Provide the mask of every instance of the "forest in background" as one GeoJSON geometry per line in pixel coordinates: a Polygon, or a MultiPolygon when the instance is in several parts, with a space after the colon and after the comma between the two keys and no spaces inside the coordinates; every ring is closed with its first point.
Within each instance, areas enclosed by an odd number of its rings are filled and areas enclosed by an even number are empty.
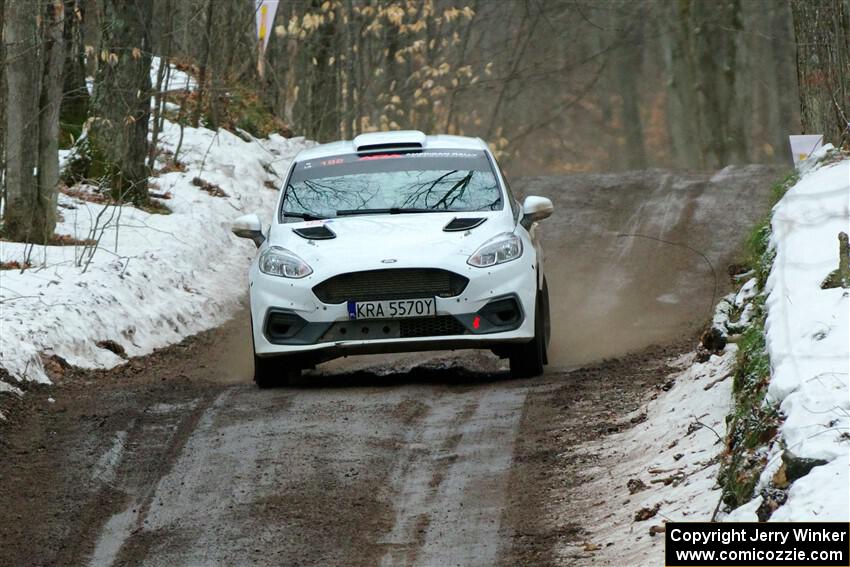
{"type": "Polygon", "coordinates": [[[839,12],[845,43],[834,48],[847,52],[847,0],[642,0],[281,0],[274,20],[260,78],[257,73],[253,1],[156,0],[152,40],[156,50],[210,68],[211,92],[256,84],[264,105],[294,132],[321,141],[350,138],[363,131],[400,128],[478,136],[488,141],[515,174],[635,169],[654,167],[710,169],[733,163],[789,162],[788,134],[801,133],[793,10],[813,12],[819,4],[839,12]]]}
{"type": "Polygon", "coordinates": [[[83,179],[105,187],[115,201],[149,205],[147,179],[156,159],[156,137],[164,118],[191,126],[222,127],[261,136],[274,131],[322,141],[349,138],[367,130],[415,128],[428,132],[479,136],[487,140],[512,175],[653,168],[710,169],[736,163],[789,162],[788,134],[815,132],[836,143],[845,142],[850,85],[850,0],[280,0],[264,53],[257,43],[255,0],[0,0],[3,33],[0,114],[4,238],[45,243],[53,232],[56,187],[83,179]],[[198,88],[163,90],[171,64],[192,74],[198,88]],[[79,158],[60,180],[56,151],[73,145],[79,158]],[[153,83],[148,72],[153,56],[166,61],[153,83]]]}
{"type": "Polygon", "coordinates": [[[790,5],[780,0],[682,1],[652,0],[641,2],[626,0],[591,1],[561,0],[434,2],[410,1],[373,5],[351,2],[282,2],[269,48],[266,93],[273,107],[294,129],[321,140],[345,137],[373,128],[407,128],[481,136],[506,156],[508,166],[519,173],[554,172],[662,167],[712,168],[731,163],[787,160],[787,134],[799,131],[795,46],[790,5]]]}

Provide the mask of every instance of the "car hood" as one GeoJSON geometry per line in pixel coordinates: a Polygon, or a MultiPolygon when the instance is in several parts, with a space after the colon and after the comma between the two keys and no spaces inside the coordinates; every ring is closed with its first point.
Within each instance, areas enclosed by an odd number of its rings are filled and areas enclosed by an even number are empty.
{"type": "Polygon", "coordinates": [[[427,213],[339,217],[320,221],[278,224],[271,231],[269,245],[287,248],[302,258],[316,271],[331,272],[438,265],[454,260],[464,262],[484,242],[497,234],[512,231],[514,227],[511,217],[503,212],[472,213],[427,213]],[[293,229],[323,225],[335,233],[335,238],[323,240],[308,240],[294,233],[293,229]],[[442,229],[455,217],[460,218],[471,217],[487,219],[484,223],[467,231],[447,232],[442,229]]]}

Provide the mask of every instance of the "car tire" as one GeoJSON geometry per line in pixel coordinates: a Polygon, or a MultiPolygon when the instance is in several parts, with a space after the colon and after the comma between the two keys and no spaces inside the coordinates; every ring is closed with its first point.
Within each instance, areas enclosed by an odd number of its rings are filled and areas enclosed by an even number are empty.
{"type": "Polygon", "coordinates": [[[289,386],[296,385],[301,376],[301,368],[293,365],[284,357],[259,357],[254,354],[254,381],[258,387],[264,389],[285,386],[289,386]]]}
{"type": "Polygon", "coordinates": [[[544,275],[543,282],[542,293],[544,325],[544,365],[549,365],[548,353],[551,337],[551,325],[550,308],[548,283],[544,275]]]}
{"type": "Polygon", "coordinates": [[[546,350],[546,326],[542,294],[539,294],[535,306],[535,335],[532,340],[516,347],[509,357],[511,375],[515,378],[528,378],[542,375],[547,357],[546,350]]]}
{"type": "Polygon", "coordinates": [[[251,338],[252,350],[254,353],[254,382],[260,389],[265,389],[283,386],[290,386],[297,385],[300,379],[302,370],[300,366],[293,365],[286,357],[260,357],[256,355],[256,351],[253,330],[253,317],[251,316],[249,320],[251,325],[249,330],[251,338]]]}

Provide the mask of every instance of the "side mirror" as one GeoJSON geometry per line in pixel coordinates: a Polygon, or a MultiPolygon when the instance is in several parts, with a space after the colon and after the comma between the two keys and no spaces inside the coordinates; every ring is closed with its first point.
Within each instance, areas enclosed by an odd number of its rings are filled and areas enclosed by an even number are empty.
{"type": "Polygon", "coordinates": [[[523,222],[529,224],[548,218],[553,212],[554,208],[552,202],[548,198],[537,196],[528,196],[523,203],[523,222]]]}
{"type": "Polygon", "coordinates": [[[248,214],[240,217],[233,221],[231,229],[234,234],[239,237],[251,239],[257,247],[261,246],[266,239],[262,232],[262,224],[257,214],[248,214]]]}

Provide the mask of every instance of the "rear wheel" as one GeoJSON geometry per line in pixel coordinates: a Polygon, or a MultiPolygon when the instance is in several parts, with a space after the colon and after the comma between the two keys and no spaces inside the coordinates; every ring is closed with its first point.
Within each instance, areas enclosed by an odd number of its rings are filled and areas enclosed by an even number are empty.
{"type": "Polygon", "coordinates": [[[546,320],[542,298],[539,293],[535,306],[535,335],[533,340],[515,347],[509,358],[511,375],[515,378],[527,378],[542,375],[547,356],[546,351],[546,320]]]}

